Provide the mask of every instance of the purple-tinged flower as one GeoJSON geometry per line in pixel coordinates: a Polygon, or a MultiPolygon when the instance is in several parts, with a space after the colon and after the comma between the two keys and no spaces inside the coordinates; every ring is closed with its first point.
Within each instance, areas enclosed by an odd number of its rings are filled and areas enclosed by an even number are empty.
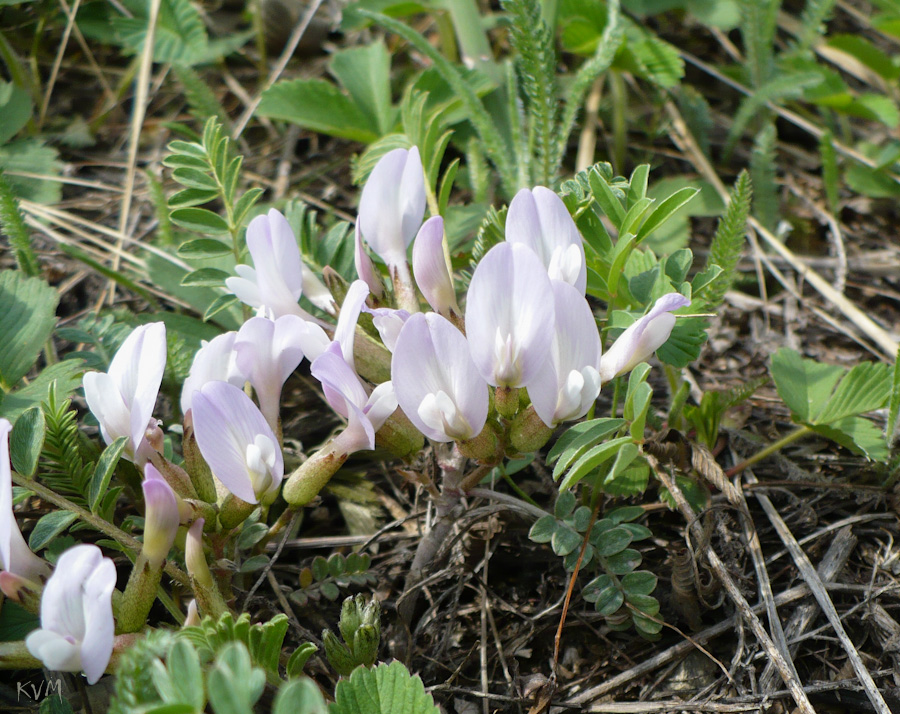
{"type": "Polygon", "coordinates": [[[676,319],[672,313],[676,310],[691,304],[689,299],[679,293],[670,293],[658,299],[649,312],[626,329],[602,356],[599,370],[601,381],[605,383],[618,376],[628,372],[640,363],[646,360],[667,341],[675,325],[676,319]]]}
{"type": "Polygon", "coordinates": [[[571,284],[584,295],[586,287],[586,264],[582,238],[566,206],[556,193],[539,185],[531,190],[523,189],[518,192],[510,204],[507,215],[505,233],[507,241],[527,245],[540,257],[551,278],[571,284]]]}
{"type": "Polygon", "coordinates": [[[465,336],[445,318],[434,313],[420,314],[411,316],[400,332],[395,348],[391,368],[391,375],[399,406],[416,427],[430,439],[442,442],[469,439],[479,434],[485,425],[489,404],[487,384],[478,373],[472,360],[465,336]]]}
{"type": "Polygon", "coordinates": [[[372,315],[373,319],[373,323],[378,332],[383,344],[389,351],[393,352],[397,339],[402,328],[410,316],[409,312],[402,309],[382,308],[370,309],[364,308],[364,310],[372,315]]]}
{"type": "Polygon", "coordinates": [[[434,216],[424,223],[418,233],[413,246],[413,270],[416,283],[429,305],[437,312],[445,317],[449,318],[451,313],[460,314],[452,279],[444,249],[444,222],[440,216],[434,216]]]}
{"type": "Polygon", "coordinates": [[[347,454],[366,449],[374,449],[376,432],[397,408],[397,400],[390,381],[379,385],[369,394],[357,375],[344,359],[339,342],[333,342],[329,348],[312,363],[311,374],[321,382],[326,399],[331,407],[340,415],[348,420],[348,425],[343,432],[334,439],[333,443],[336,453],[347,454]]]}
{"type": "Polygon", "coordinates": [[[89,408],[99,422],[101,433],[107,445],[123,435],[130,439],[124,453],[127,458],[141,465],[148,459],[151,449],[144,436],[149,424],[154,427],[157,421],[151,419],[166,363],[166,332],[164,323],[158,322],[136,327],[114,356],[106,373],[91,372],[84,375],[83,382],[85,397],[89,408]]]}
{"type": "Polygon", "coordinates": [[[359,222],[357,222],[354,232],[355,245],[354,260],[358,278],[366,283],[372,295],[377,299],[381,299],[384,293],[384,285],[374,266],[373,262],[364,247],[361,236],[359,222]]]}
{"type": "Polygon", "coordinates": [[[371,173],[362,191],[360,201],[358,222],[361,234],[372,250],[391,268],[406,264],[406,252],[422,222],[426,204],[424,173],[418,149],[413,146],[410,150],[396,149],[389,152],[380,159],[371,173]]]}
{"type": "Polygon", "coordinates": [[[492,248],[482,259],[474,271],[468,292],[465,325],[471,355],[478,372],[491,386],[518,387],[530,382],[547,358],[554,330],[553,292],[546,270],[533,251],[521,244],[501,243],[492,248]]]}
{"type": "Polygon", "coordinates": [[[114,642],[114,622],[111,600],[117,577],[113,560],[104,557],[95,545],[78,545],[64,552],[58,560],[55,571],[44,588],[41,600],[41,628],[28,635],[25,644],[31,654],[42,661],[48,670],[73,672],[84,671],[89,684],[94,684],[100,679],[110,660],[114,642]]]}
{"type": "MultiPolygon", "coordinates": [[[[355,335],[359,317],[369,293],[368,287],[363,280],[355,280],[349,287],[341,308],[334,334],[334,340],[340,344],[342,354],[344,359],[355,373],[355,360],[354,353],[355,335]]],[[[309,357],[311,361],[317,356],[309,357]]]]}
{"type": "Polygon", "coordinates": [[[291,314],[310,319],[310,315],[297,304],[303,290],[303,265],[295,236],[286,218],[277,209],[271,209],[268,214],[254,218],[247,228],[246,241],[253,263],[253,267],[241,264],[234,269],[239,276],[226,278],[226,286],[244,303],[254,308],[264,307],[272,311],[274,317],[291,314]]]}
{"type": "Polygon", "coordinates": [[[208,342],[203,341],[193,360],[189,374],[183,385],[180,402],[182,413],[186,416],[191,407],[191,400],[194,392],[210,381],[225,381],[239,387],[246,381],[246,377],[238,367],[237,362],[237,354],[234,348],[236,332],[232,331],[219,335],[208,342]]]}
{"type": "Polygon", "coordinates": [[[19,529],[13,508],[12,495],[12,482],[9,446],[9,435],[12,429],[10,422],[4,418],[0,418],[0,569],[26,580],[38,583],[41,577],[49,574],[49,569],[46,563],[30,550],[19,529]]]}
{"type": "Polygon", "coordinates": [[[248,319],[240,329],[234,342],[234,350],[237,356],[237,366],[240,371],[253,386],[262,413],[273,431],[277,431],[280,412],[280,403],[282,388],[287,379],[303,360],[305,354],[303,349],[307,322],[294,315],[283,315],[274,321],[259,317],[248,319]]]}
{"type": "Polygon", "coordinates": [[[283,457],[274,432],[252,400],[240,389],[225,382],[210,382],[194,393],[192,412],[196,439],[202,455],[213,473],[231,493],[247,503],[272,500],[276,495],[284,473],[283,457]]]}
{"type": "Polygon", "coordinates": [[[173,490],[154,466],[148,463],[145,468],[142,486],[145,502],[145,515],[142,554],[146,557],[153,568],[158,568],[168,554],[174,542],[180,521],[180,516],[178,500],[173,490]]]}
{"type": "Polygon", "coordinates": [[[552,426],[559,422],[576,419],[585,415],[599,394],[601,385],[599,371],[601,356],[601,345],[598,330],[591,310],[583,295],[574,287],[562,281],[554,280],[552,284],[555,310],[555,329],[548,359],[532,380],[525,385],[536,413],[547,426],[552,426]]]}
{"type": "Polygon", "coordinates": [[[314,305],[323,311],[332,316],[336,314],[336,306],[334,298],[329,289],[314,271],[301,261],[301,265],[303,277],[303,293],[308,300],[314,305]]]}

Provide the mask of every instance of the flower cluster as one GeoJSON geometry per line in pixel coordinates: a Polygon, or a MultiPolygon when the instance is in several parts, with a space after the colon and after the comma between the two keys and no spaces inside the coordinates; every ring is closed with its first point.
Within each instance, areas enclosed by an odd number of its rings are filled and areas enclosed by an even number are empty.
{"type": "MultiPolygon", "coordinates": [[[[180,404],[184,417],[183,466],[166,459],[162,427],[153,416],[166,362],[166,331],[163,322],[138,326],[124,342],[106,371],[84,376],[84,395],[107,444],[125,438],[124,454],[143,475],[144,545],[113,616],[112,595],[117,580],[115,565],[93,545],[76,546],[63,554],[43,588],[40,629],[28,636],[27,648],[49,668],[84,672],[93,683],[112,658],[115,632],[134,632],[143,626],[179,528],[188,534],[179,540],[199,608],[214,615],[225,607],[206,559],[203,531],[230,532],[257,507],[265,511],[281,495],[291,509],[309,503],[352,452],[375,449],[376,441],[409,458],[428,440],[455,445],[458,453],[486,464],[542,446],[558,423],[581,418],[590,411],[603,385],[645,360],[667,340],[675,323],[674,312],[690,303],[682,294],[665,294],[603,353],[600,332],[585,294],[588,272],[582,237],[562,200],[548,188],[521,189],[508,207],[505,240],[491,248],[476,266],[461,310],[455,289],[442,217],[434,215],[423,222],[427,201],[424,173],[417,149],[390,151],[380,160],[363,189],[354,239],[357,281],[343,286],[338,300],[304,264],[287,219],[275,209],[255,218],[246,229],[251,265],[239,265],[227,288],[258,313],[239,328],[201,345],[183,387],[180,404]],[[347,422],[345,427],[292,473],[286,473],[282,446],[281,395],[284,383],[305,359],[328,405],[347,422]],[[299,304],[303,298],[336,321],[321,320],[299,304]],[[385,267],[389,291],[369,249],[385,267]]],[[[12,511],[7,421],[0,420],[0,589],[14,597],[23,587],[39,590],[50,568],[25,545],[12,511]]]]}

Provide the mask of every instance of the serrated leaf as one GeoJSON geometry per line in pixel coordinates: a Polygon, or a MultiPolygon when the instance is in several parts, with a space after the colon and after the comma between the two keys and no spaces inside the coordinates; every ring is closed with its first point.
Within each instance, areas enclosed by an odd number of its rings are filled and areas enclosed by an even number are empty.
{"type": "Polygon", "coordinates": [[[55,312],[58,301],[58,293],[40,278],[28,278],[17,271],[7,270],[0,274],[0,349],[0,382],[11,388],[32,368],[43,346],[50,337],[56,322],[55,312]]]}
{"type": "Polygon", "coordinates": [[[20,474],[29,478],[33,476],[36,470],[46,434],[46,425],[43,410],[39,407],[32,407],[23,413],[16,422],[11,433],[9,445],[12,467],[20,474]]]}
{"type": "Polygon", "coordinates": [[[840,367],[821,363],[811,360],[804,359],[795,351],[788,348],[781,348],[772,356],[770,368],[779,395],[792,412],[803,422],[809,421],[822,411],[835,386],[844,372],[840,367]]]}
{"type": "Polygon", "coordinates": [[[813,425],[814,431],[871,460],[884,462],[888,460],[889,454],[883,431],[870,421],[860,416],[851,416],[826,425],[813,425]]]}
{"type": "Polygon", "coordinates": [[[706,330],[708,323],[704,318],[696,317],[683,318],[679,317],[667,342],[657,350],[656,355],[660,361],[678,368],[683,368],[695,361],[699,357],[700,352],[708,337],[706,330]]]}
{"type": "Polygon", "coordinates": [[[44,547],[48,544],[58,535],[64,531],[78,518],[77,514],[67,511],[55,511],[45,515],[38,520],[29,538],[29,546],[32,551],[36,552],[44,547]]]}
{"type": "Polygon", "coordinates": [[[439,714],[439,710],[435,705],[432,697],[425,692],[421,679],[417,676],[411,676],[405,666],[397,660],[389,664],[380,664],[373,669],[358,667],[348,679],[343,679],[338,682],[335,693],[335,701],[329,708],[329,714],[439,714]]]}
{"type": "Polygon", "coordinates": [[[848,371],[838,384],[821,413],[815,416],[814,423],[828,424],[850,416],[861,414],[882,408],[889,401],[891,390],[891,369],[888,365],[881,363],[866,362],[857,365],[848,371]]]}
{"type": "Polygon", "coordinates": [[[318,79],[281,80],[264,92],[257,112],[261,115],[290,122],[326,134],[369,144],[380,136],[373,130],[371,121],[354,101],[329,82],[318,79]]]}
{"type": "Polygon", "coordinates": [[[73,359],[63,361],[43,369],[37,377],[30,381],[28,385],[6,394],[0,393],[0,410],[5,418],[14,424],[22,413],[33,406],[39,405],[47,398],[48,390],[53,382],[57,382],[57,390],[61,400],[67,397],[82,384],[80,375],[84,369],[80,360],[73,359]]]}
{"type": "Polygon", "coordinates": [[[91,509],[94,513],[98,512],[102,499],[106,494],[112,476],[120,458],[129,441],[129,437],[123,436],[118,438],[104,450],[99,459],[95,468],[90,487],[90,499],[91,509]]]}
{"type": "Polygon", "coordinates": [[[356,105],[367,116],[375,120],[376,129],[381,136],[390,132],[396,112],[391,105],[390,72],[391,55],[382,40],[367,45],[341,50],[333,54],[329,62],[329,70],[350,95],[356,105]]]}
{"type": "Polygon", "coordinates": [[[229,233],[229,227],[227,221],[217,214],[209,210],[195,207],[177,209],[171,212],[171,220],[182,228],[204,234],[216,235],[229,233]]]}

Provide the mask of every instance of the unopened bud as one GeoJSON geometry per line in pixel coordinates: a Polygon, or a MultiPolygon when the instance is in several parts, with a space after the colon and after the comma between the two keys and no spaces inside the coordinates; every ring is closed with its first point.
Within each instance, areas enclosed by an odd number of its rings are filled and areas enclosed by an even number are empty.
{"type": "Polygon", "coordinates": [[[334,450],[333,444],[330,443],[314,454],[296,469],[288,478],[284,486],[282,494],[287,503],[295,508],[307,505],[315,498],[346,460],[348,456],[346,453],[339,453],[334,450]]]}
{"type": "Polygon", "coordinates": [[[510,444],[515,453],[530,453],[536,451],[545,445],[553,433],[552,429],[545,424],[537,414],[533,406],[529,406],[514,419],[510,427],[510,444]]]}
{"type": "Polygon", "coordinates": [[[175,493],[159,472],[152,464],[148,463],[145,467],[145,478],[142,484],[145,502],[145,522],[142,552],[149,562],[152,568],[158,568],[169,553],[175,538],[180,520],[179,504],[175,493]]]}
{"type": "Polygon", "coordinates": [[[393,455],[406,461],[412,460],[424,447],[424,435],[415,427],[402,410],[398,408],[387,419],[376,433],[375,438],[376,445],[390,450],[393,455]]]}
{"type": "Polygon", "coordinates": [[[192,413],[190,409],[185,416],[183,424],[183,432],[182,449],[187,472],[199,498],[208,503],[216,503],[217,497],[215,482],[210,469],[202,455],[198,446],[193,427],[192,413]]]}

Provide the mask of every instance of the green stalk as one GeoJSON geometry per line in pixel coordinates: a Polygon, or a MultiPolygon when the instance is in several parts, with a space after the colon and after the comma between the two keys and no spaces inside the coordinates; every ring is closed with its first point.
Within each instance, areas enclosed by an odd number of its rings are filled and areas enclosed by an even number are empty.
{"type": "Polygon", "coordinates": [[[475,0],[443,0],[442,6],[447,10],[456,32],[456,36],[463,60],[468,59],[495,82],[499,84],[502,78],[500,69],[493,60],[493,54],[489,39],[483,28],[483,23],[477,4],[475,0]]]}
{"type": "MultiPolygon", "coordinates": [[[[125,548],[130,550],[134,553],[139,553],[142,548],[142,544],[132,536],[41,484],[37,482],[13,472],[12,479],[16,484],[35,493],[43,499],[62,509],[75,513],[79,518],[100,532],[110,537],[125,548]]],[[[164,569],[167,574],[181,584],[187,586],[190,582],[186,573],[173,564],[167,562],[164,569]]]]}
{"type": "Polygon", "coordinates": [[[612,102],[613,148],[613,160],[615,171],[621,174],[625,171],[627,132],[627,95],[624,80],[620,72],[609,71],[610,93],[612,102]]]}
{"type": "Polygon", "coordinates": [[[123,633],[138,632],[146,623],[148,614],[157,596],[162,573],[162,569],[159,565],[155,567],[142,552],[134,564],[133,568],[121,600],[116,619],[119,632],[123,633]]]}
{"type": "Polygon", "coordinates": [[[799,439],[809,434],[813,433],[813,429],[807,425],[802,425],[781,439],[771,444],[739,464],[726,471],[726,475],[730,478],[741,471],[761,461],[799,439]]]}

